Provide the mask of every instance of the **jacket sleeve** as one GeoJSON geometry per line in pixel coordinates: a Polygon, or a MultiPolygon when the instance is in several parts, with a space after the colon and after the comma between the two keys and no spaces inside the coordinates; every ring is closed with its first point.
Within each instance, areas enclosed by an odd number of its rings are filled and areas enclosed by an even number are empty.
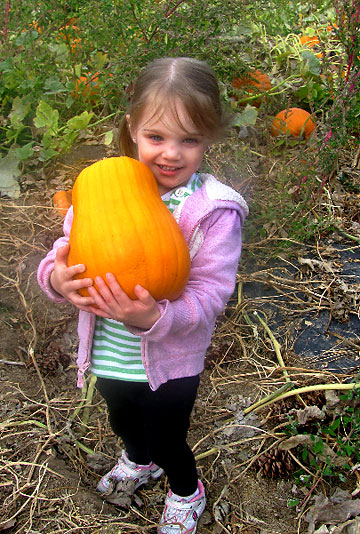
{"type": "Polygon", "coordinates": [[[37,272],[37,278],[39,286],[52,301],[57,302],[66,302],[62,295],[56,292],[52,287],[50,283],[50,276],[53,270],[57,249],[68,244],[71,226],[73,218],[73,209],[71,205],[68,211],[64,221],[63,229],[64,235],[55,241],[52,248],[40,263],[37,272]]]}
{"type": "Polygon", "coordinates": [[[163,300],[159,302],[161,316],[151,329],[145,331],[131,327],[127,327],[135,334],[145,336],[151,341],[159,341],[167,336],[179,335],[203,328],[208,331],[209,326],[214,324],[217,316],[222,312],[235,287],[236,276],[241,249],[241,219],[238,210],[218,209],[200,226],[204,236],[202,245],[193,260],[188,283],[182,295],[175,301],[163,300]]]}

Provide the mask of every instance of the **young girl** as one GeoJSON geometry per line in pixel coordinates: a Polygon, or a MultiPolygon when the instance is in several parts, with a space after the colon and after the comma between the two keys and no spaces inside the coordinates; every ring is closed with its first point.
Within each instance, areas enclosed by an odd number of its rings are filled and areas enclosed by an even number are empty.
{"type": "Polygon", "coordinates": [[[56,241],[38,268],[38,281],[45,293],[55,302],[69,301],[79,309],[79,387],[83,386],[83,374],[89,367],[96,376],[98,388],[107,403],[112,431],[122,439],[124,447],[121,457],[113,469],[99,480],[97,491],[110,494],[116,484],[132,480],[135,489],[165,472],[170,488],[158,530],[161,534],[196,533],[198,519],[205,507],[204,487],[198,477],[194,456],[187,442],[190,415],[195,401],[206,350],[209,345],[216,318],[223,310],[234,289],[241,247],[241,227],[248,210],[246,203],[240,194],[210,175],[197,173],[206,149],[223,134],[226,123],[221,107],[218,83],[212,70],[202,61],[181,57],[154,60],[141,74],[135,86],[132,103],[120,127],[120,154],[136,158],[148,166],[154,174],[163,200],[176,219],[189,246],[191,261],[191,273],[183,294],[175,301],[155,301],[147,290],[139,285],[135,287],[136,300],[129,299],[111,272],[106,275],[107,283],[99,277],[95,279],[98,290],[94,288],[92,279],[75,280],[73,276],[85,270],[85,265],[67,267],[68,241],[73,215],[71,207],[64,222],[64,236],[56,241]],[[87,286],[90,296],[80,296],[77,290],[87,286]]]}

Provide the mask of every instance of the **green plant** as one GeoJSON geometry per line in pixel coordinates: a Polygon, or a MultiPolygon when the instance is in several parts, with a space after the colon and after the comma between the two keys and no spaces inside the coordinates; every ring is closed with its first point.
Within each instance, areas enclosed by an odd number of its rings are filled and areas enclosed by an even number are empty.
{"type": "Polygon", "coordinates": [[[241,15],[241,2],[232,0],[224,5],[218,0],[207,3],[197,2],[190,6],[185,0],[173,2],[146,0],[134,0],[124,3],[117,0],[106,0],[100,3],[72,0],[63,6],[54,0],[47,0],[34,4],[25,0],[20,4],[5,4],[5,19],[0,38],[3,54],[0,64],[0,101],[2,105],[0,135],[0,188],[3,193],[16,198],[20,193],[19,179],[24,169],[48,163],[72,146],[81,132],[126,110],[131,94],[132,85],[142,67],[156,57],[170,55],[192,55],[196,48],[198,57],[208,60],[221,76],[228,71],[231,60],[226,60],[226,51],[218,36],[229,30],[241,15]],[[84,92],[79,91],[78,80],[89,77],[89,73],[97,73],[98,80],[90,80],[91,88],[85,81],[84,92]],[[11,177],[9,184],[6,177],[11,177]]]}
{"type": "Polygon", "coordinates": [[[344,483],[348,480],[352,467],[360,462],[360,388],[355,388],[342,392],[338,398],[338,403],[335,408],[330,408],[326,405],[319,406],[322,410],[322,414],[318,420],[310,419],[305,423],[299,423],[294,416],[288,416],[289,421],[284,432],[293,439],[293,445],[298,445],[291,450],[302,466],[293,474],[298,485],[310,488],[320,480],[324,481],[334,479],[344,483]]]}

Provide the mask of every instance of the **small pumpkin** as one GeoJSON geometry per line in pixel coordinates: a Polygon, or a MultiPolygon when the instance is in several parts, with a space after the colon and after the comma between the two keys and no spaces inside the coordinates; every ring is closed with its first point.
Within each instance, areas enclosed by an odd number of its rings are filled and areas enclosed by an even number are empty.
{"type": "MultiPolygon", "coordinates": [[[[101,160],[84,169],[79,175],[74,184],[72,198],[74,217],[70,235],[70,248],[68,256],[68,265],[85,264],[87,269],[76,278],[101,276],[105,280],[106,272],[112,272],[116,277],[120,285],[130,298],[135,298],[134,285],[139,284],[148,290],[156,300],[167,299],[174,300],[180,296],[187,282],[190,271],[190,258],[187,244],[177,223],[160,196],[154,175],[146,165],[132,158],[122,156],[101,160]]],[[[85,289],[80,291],[83,296],[88,294],[85,289]]]]}
{"type": "Polygon", "coordinates": [[[68,190],[63,190],[56,192],[53,196],[53,205],[57,214],[63,217],[65,217],[66,214],[72,203],[72,189],[68,190]]]}
{"type": "Polygon", "coordinates": [[[81,95],[84,100],[88,100],[92,101],[96,99],[99,95],[100,91],[99,74],[97,71],[94,75],[90,74],[81,76],[75,81],[75,89],[71,96],[76,98],[81,95]]]}
{"type": "Polygon", "coordinates": [[[271,130],[271,135],[276,136],[282,133],[289,134],[295,137],[298,137],[302,135],[307,139],[315,129],[315,123],[312,119],[310,113],[300,108],[293,107],[293,108],[284,109],[277,114],[273,120],[271,130]]]}
{"type": "Polygon", "coordinates": [[[300,37],[300,43],[305,46],[309,48],[311,48],[315,46],[320,44],[319,38],[318,37],[314,35],[314,36],[307,35],[303,35],[301,36],[300,37]]]}
{"type": "MultiPolygon", "coordinates": [[[[301,36],[300,37],[300,43],[307,48],[316,48],[320,45],[320,41],[318,37],[314,35],[314,36],[307,35],[303,35],[301,36]]],[[[317,57],[321,59],[323,57],[323,53],[321,52],[316,53],[314,52],[317,57]]]]}
{"type": "MultiPolygon", "coordinates": [[[[255,93],[262,93],[267,91],[271,89],[272,85],[269,76],[265,73],[258,70],[248,72],[245,76],[241,77],[233,78],[232,85],[234,88],[243,90],[251,95],[255,93]]],[[[255,99],[251,102],[254,106],[259,107],[261,103],[261,98],[255,99]]],[[[235,97],[236,101],[238,98],[236,95],[235,97]]]]}

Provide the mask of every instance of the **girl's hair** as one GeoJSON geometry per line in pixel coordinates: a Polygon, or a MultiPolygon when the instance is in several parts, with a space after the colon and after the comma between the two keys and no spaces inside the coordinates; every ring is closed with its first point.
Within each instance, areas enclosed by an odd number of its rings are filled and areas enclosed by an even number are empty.
{"type": "Polygon", "coordinates": [[[221,105],[220,92],[216,76],[212,69],[204,62],[193,58],[183,57],[173,58],[167,57],[154,60],[143,70],[135,84],[130,108],[121,121],[119,135],[119,142],[120,154],[136,158],[137,153],[135,143],[133,142],[130,129],[134,131],[140,122],[145,110],[153,109],[153,116],[161,118],[162,112],[170,110],[178,124],[183,128],[177,112],[176,103],[180,100],[184,107],[188,116],[198,131],[212,142],[222,137],[228,124],[228,120],[224,113],[221,105]]]}

